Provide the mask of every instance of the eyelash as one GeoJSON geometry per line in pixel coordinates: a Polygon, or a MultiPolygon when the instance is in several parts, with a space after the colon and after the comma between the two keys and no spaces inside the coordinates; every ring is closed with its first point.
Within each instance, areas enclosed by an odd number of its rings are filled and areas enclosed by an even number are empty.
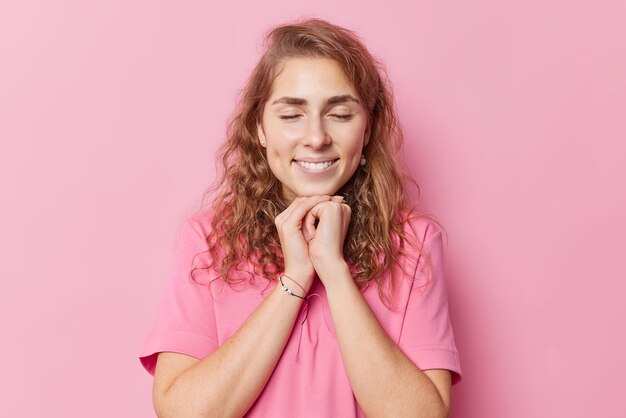
{"type": "MultiPolygon", "coordinates": [[[[333,116],[337,117],[340,119],[347,120],[351,119],[353,115],[352,114],[340,115],[336,114],[334,115],[330,115],[333,116]]],[[[284,115],[279,116],[280,120],[281,119],[289,120],[287,119],[294,119],[300,116],[301,115],[294,115],[290,116],[284,115]]]]}

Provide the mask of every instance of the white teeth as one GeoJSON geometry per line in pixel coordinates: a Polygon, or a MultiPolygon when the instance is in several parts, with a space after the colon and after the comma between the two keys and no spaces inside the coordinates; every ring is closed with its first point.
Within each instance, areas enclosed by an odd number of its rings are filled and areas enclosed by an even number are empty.
{"type": "Polygon", "coordinates": [[[297,163],[303,167],[308,169],[311,170],[321,170],[330,167],[333,163],[335,161],[328,161],[324,162],[316,163],[301,161],[297,161],[297,163]]]}

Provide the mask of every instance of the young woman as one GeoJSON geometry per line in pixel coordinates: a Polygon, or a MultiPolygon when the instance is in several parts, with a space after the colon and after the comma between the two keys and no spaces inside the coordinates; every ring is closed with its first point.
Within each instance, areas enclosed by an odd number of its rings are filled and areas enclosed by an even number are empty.
{"type": "Polygon", "coordinates": [[[154,325],[139,356],[143,365],[154,377],[154,405],[159,417],[361,417],[447,417],[450,405],[450,386],[461,379],[459,359],[449,318],[442,255],[442,231],[431,218],[408,209],[404,181],[394,158],[402,140],[385,71],[353,32],[316,18],[276,27],[266,36],[266,50],[246,85],[220,154],[224,170],[215,188],[211,208],[189,217],[183,225],[171,280],[154,325]]]}

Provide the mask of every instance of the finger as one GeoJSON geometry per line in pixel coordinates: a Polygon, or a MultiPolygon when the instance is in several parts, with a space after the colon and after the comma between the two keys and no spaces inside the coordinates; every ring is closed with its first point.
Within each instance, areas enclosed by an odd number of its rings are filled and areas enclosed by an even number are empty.
{"type": "Polygon", "coordinates": [[[344,229],[347,229],[350,222],[351,216],[351,210],[350,206],[346,204],[342,204],[341,206],[342,214],[342,218],[344,229]]]}
{"type": "Polygon", "coordinates": [[[310,210],[312,208],[320,203],[329,201],[331,197],[327,195],[316,195],[318,196],[304,197],[295,204],[293,209],[289,215],[290,220],[298,225],[302,225],[302,221],[307,214],[310,210]]]}
{"type": "Polygon", "coordinates": [[[332,196],[331,200],[338,203],[344,203],[344,197],[340,195],[335,195],[333,196],[332,196]]]}
{"type": "MultiPolygon", "coordinates": [[[[316,215],[316,211],[313,212],[310,210],[306,213],[303,225],[304,228],[307,232],[308,237],[307,242],[311,240],[315,236],[317,228],[316,227],[316,222],[318,221],[318,217],[316,215]]],[[[324,204],[328,203],[328,201],[323,201],[315,205],[314,207],[324,204]]],[[[334,199],[330,196],[330,200],[334,199]]]]}
{"type": "Polygon", "coordinates": [[[278,218],[279,217],[284,220],[289,218],[295,209],[303,200],[307,199],[307,197],[303,196],[296,196],[292,201],[286,209],[276,217],[278,218]]]}
{"type": "Polygon", "coordinates": [[[341,206],[342,210],[342,213],[347,214],[349,217],[351,214],[351,207],[345,203],[344,202],[341,206]]]}
{"type": "Polygon", "coordinates": [[[314,237],[316,228],[315,229],[315,225],[316,217],[310,212],[312,211],[308,211],[306,215],[303,223],[305,232],[306,232],[305,239],[306,239],[308,243],[314,237]]]}
{"type": "Polygon", "coordinates": [[[323,209],[329,205],[330,204],[331,205],[335,202],[328,201],[324,201],[319,203],[310,209],[308,213],[314,220],[320,218],[322,214],[323,209]]]}
{"type": "Polygon", "coordinates": [[[294,207],[302,198],[303,197],[296,197],[288,206],[285,210],[276,216],[276,220],[288,218],[291,213],[292,212],[294,207]]]}

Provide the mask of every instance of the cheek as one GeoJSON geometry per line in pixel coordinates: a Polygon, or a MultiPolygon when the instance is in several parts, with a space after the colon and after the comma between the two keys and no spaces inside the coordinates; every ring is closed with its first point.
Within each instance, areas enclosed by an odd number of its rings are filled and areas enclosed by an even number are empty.
{"type": "Polygon", "coordinates": [[[356,149],[361,148],[363,143],[366,127],[366,123],[356,123],[352,124],[347,124],[343,126],[338,126],[335,135],[338,138],[343,138],[347,147],[345,148],[350,147],[352,149],[356,149]]]}
{"type": "Polygon", "coordinates": [[[364,134],[364,130],[358,129],[353,129],[348,132],[346,132],[345,136],[346,140],[344,144],[344,149],[347,154],[359,154],[359,159],[360,157],[363,146],[364,134]]]}
{"type": "Polygon", "coordinates": [[[288,138],[292,138],[300,134],[300,132],[302,129],[302,124],[298,123],[287,123],[278,119],[274,118],[270,118],[264,123],[266,136],[268,137],[268,142],[270,138],[275,138],[278,140],[283,140],[288,138]]]}
{"type": "Polygon", "coordinates": [[[276,175],[280,172],[288,169],[288,166],[290,166],[293,156],[290,148],[286,147],[284,143],[276,142],[269,143],[269,139],[266,151],[268,164],[272,172],[276,175]]]}
{"type": "Polygon", "coordinates": [[[283,158],[290,152],[290,148],[286,141],[277,140],[277,138],[272,138],[271,141],[268,137],[267,146],[267,155],[269,159],[283,158]]]}
{"type": "Polygon", "coordinates": [[[279,126],[274,126],[267,129],[266,134],[266,139],[268,146],[268,151],[270,147],[276,152],[281,153],[293,149],[301,137],[300,128],[293,126],[285,126],[286,124],[279,126]]]}

